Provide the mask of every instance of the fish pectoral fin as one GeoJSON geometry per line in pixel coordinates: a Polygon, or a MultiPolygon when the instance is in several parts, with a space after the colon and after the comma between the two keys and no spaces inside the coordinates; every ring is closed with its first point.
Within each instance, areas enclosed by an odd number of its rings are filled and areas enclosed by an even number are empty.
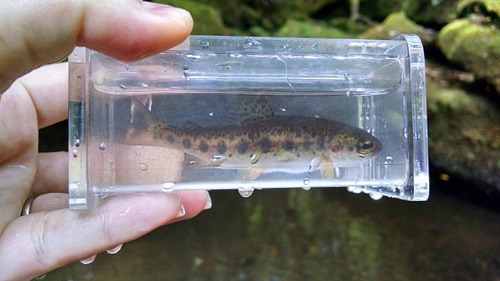
{"type": "Polygon", "coordinates": [[[252,181],[257,179],[263,173],[263,169],[254,167],[251,167],[251,168],[243,170],[240,170],[240,174],[242,179],[246,181],[252,181]]]}
{"type": "Polygon", "coordinates": [[[290,162],[298,160],[298,156],[290,152],[283,150],[282,150],[277,153],[278,159],[279,161],[284,162],[290,162]]]}
{"type": "Polygon", "coordinates": [[[335,171],[332,160],[330,159],[324,159],[321,161],[321,165],[320,163],[319,168],[322,178],[329,179],[335,179],[336,177],[335,171]]]}

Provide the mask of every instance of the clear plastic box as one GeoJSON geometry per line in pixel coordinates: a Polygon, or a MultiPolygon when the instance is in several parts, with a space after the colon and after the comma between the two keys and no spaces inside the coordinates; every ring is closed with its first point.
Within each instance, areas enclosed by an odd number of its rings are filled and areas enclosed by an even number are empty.
{"type": "Polygon", "coordinates": [[[429,192],[428,160],[424,54],[420,39],[414,35],[403,35],[391,40],[320,39],[193,36],[176,48],[136,62],[125,63],[86,48],[76,48],[69,58],[69,146],[70,156],[69,185],[70,207],[76,211],[94,207],[103,198],[127,193],[160,192],[195,189],[236,189],[246,198],[256,189],[286,188],[347,187],[349,191],[368,193],[375,199],[385,196],[412,201],[427,200],[429,192]]]}

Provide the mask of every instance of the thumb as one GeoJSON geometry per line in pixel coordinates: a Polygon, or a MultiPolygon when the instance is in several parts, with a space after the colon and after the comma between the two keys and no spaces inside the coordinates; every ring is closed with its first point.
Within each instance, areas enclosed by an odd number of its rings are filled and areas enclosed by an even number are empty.
{"type": "Polygon", "coordinates": [[[88,47],[122,60],[136,60],[172,47],[180,43],[188,36],[191,31],[193,23],[190,15],[187,11],[169,6],[133,0],[85,0],[79,1],[45,0],[34,1],[30,0],[0,0],[2,5],[0,13],[0,93],[4,91],[14,80],[38,66],[61,60],[69,54],[76,45],[88,47]]]}

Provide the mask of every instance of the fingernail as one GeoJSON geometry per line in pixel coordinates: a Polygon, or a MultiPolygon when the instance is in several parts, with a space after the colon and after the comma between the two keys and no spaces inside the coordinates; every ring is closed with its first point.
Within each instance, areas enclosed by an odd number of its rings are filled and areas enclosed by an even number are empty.
{"type": "Polygon", "coordinates": [[[192,19],[191,14],[187,11],[183,9],[167,5],[160,4],[149,2],[143,2],[144,7],[152,13],[159,16],[171,18],[175,18],[184,21],[191,21],[192,19]]]}
{"type": "Polygon", "coordinates": [[[212,208],[212,202],[211,197],[208,191],[206,191],[207,195],[206,204],[204,208],[204,210],[207,210],[212,208]]]}
{"type": "Polygon", "coordinates": [[[186,211],[184,205],[181,204],[181,209],[180,209],[178,214],[177,217],[177,218],[182,217],[186,214],[186,211]]]}

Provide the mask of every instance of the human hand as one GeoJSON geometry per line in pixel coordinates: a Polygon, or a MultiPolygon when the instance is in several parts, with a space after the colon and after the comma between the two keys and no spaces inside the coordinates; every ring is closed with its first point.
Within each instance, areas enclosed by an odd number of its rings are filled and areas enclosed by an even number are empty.
{"type": "Polygon", "coordinates": [[[187,37],[192,27],[192,19],[187,12],[171,7],[133,0],[88,0],[76,1],[42,0],[38,1],[24,0],[13,1],[0,0],[0,93],[4,92],[0,100],[0,280],[30,279],[73,261],[80,260],[134,239],[162,225],[175,221],[193,217],[210,204],[207,192],[183,192],[168,194],[141,194],[109,198],[90,212],[71,212],[67,207],[67,153],[38,153],[38,130],[67,118],[67,64],[56,64],[42,67],[24,75],[41,65],[61,60],[71,52],[75,45],[85,46],[124,60],[136,60],[175,46],[187,37]],[[35,196],[29,216],[20,216],[23,203],[31,196],[35,196]],[[184,209],[185,213],[181,218],[177,215],[184,209]]]}

